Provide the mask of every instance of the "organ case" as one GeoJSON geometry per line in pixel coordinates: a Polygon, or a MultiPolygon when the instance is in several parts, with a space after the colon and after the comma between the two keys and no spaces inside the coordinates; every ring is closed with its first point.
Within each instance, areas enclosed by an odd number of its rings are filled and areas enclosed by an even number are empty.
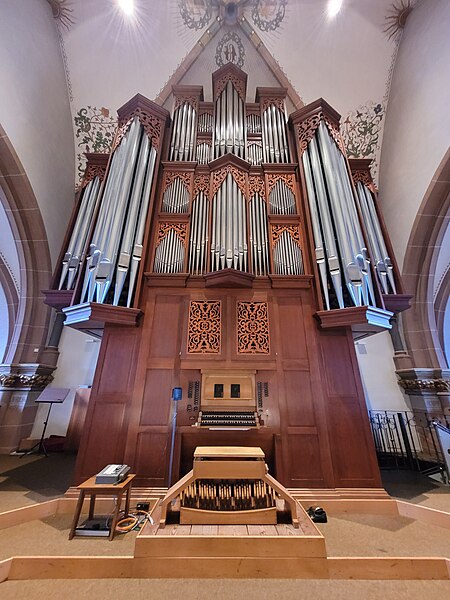
{"type": "MultiPolygon", "coordinates": [[[[83,330],[102,329],[103,339],[75,475],[79,482],[109,463],[129,463],[141,485],[166,486],[171,428],[171,387],[180,386],[185,392],[178,406],[178,425],[175,438],[175,468],[181,476],[190,471],[196,446],[262,447],[271,472],[285,485],[293,487],[378,487],[380,479],[352,340],[389,328],[390,308],[400,309],[401,284],[384,228],[377,226],[377,212],[364,190],[354,184],[339,132],[339,115],[321,99],[287,118],[284,101],[286,89],[258,87],[254,102],[247,102],[247,75],[230,63],[214,73],[212,102],[206,102],[199,86],[175,86],[172,121],[164,109],[139,96],[119,110],[120,124],[90,230],[85,241],[77,279],[66,314],[68,324],[83,330]],[[206,392],[210,374],[231,385],[237,375],[253,378],[248,406],[235,402],[228,413],[220,403],[219,423],[202,418],[215,402],[206,392]],[[369,213],[373,229],[366,226],[369,213]]],[[[64,260],[55,278],[63,279],[64,260]]]]}

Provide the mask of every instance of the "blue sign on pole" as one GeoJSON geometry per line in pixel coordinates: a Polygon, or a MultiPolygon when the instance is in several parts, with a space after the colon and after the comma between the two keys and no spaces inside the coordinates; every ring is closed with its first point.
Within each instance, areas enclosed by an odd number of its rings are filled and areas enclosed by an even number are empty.
{"type": "Polygon", "coordinates": [[[172,389],[172,399],[175,401],[181,401],[182,399],[182,388],[178,387],[172,389]]]}

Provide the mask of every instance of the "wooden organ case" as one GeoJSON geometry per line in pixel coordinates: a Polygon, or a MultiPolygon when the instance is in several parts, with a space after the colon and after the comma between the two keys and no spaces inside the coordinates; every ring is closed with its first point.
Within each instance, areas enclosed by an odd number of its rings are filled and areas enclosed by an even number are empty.
{"type": "Polygon", "coordinates": [[[77,482],[87,478],[109,463],[127,463],[137,475],[137,483],[144,486],[167,486],[171,428],[171,388],[182,387],[175,441],[175,473],[181,477],[191,470],[196,446],[262,447],[271,473],[287,487],[380,487],[380,480],[354,348],[354,339],[388,329],[392,311],[404,310],[408,304],[382,220],[376,207],[376,193],[367,165],[357,166],[356,188],[339,132],[339,115],[322,99],[286,117],[284,88],[257,88],[255,102],[247,102],[247,75],[229,63],[213,74],[213,102],[204,102],[201,86],[175,86],[173,115],[138,94],[119,110],[119,127],[106,170],[94,184],[85,183],[46,303],[65,310],[66,325],[103,336],[76,469],[77,482]]]}

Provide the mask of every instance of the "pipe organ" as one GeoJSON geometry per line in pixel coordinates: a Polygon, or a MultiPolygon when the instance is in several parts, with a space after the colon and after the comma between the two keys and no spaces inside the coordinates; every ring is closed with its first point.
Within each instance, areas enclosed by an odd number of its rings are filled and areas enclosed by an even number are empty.
{"type": "MultiPolygon", "coordinates": [[[[90,162],[51,288],[46,293],[46,303],[65,311],[66,325],[103,337],[77,468],[77,480],[85,479],[109,463],[129,463],[143,485],[166,485],[171,427],[171,387],[183,387],[175,439],[175,468],[182,476],[190,470],[196,446],[262,447],[271,471],[284,485],[304,487],[378,487],[380,482],[352,340],[389,329],[391,315],[409,306],[380,212],[367,161],[348,161],[339,131],[339,114],[321,99],[286,116],[284,88],[257,88],[253,102],[248,102],[247,75],[230,63],[212,74],[212,101],[205,101],[201,86],[173,86],[173,114],[138,94],[119,110],[119,125],[113,147],[100,176],[93,177],[90,162]],[[206,379],[217,390],[234,390],[229,398],[205,391],[206,379]],[[237,392],[241,381],[252,381],[244,397],[237,392]]],[[[184,501],[189,503],[194,490],[187,490],[184,501]]],[[[237,489],[241,500],[248,492],[237,489]]]]}

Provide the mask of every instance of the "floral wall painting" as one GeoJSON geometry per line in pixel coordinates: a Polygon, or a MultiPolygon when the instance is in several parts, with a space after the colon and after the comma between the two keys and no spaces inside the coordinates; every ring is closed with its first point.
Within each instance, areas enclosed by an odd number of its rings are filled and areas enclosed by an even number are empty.
{"type": "Polygon", "coordinates": [[[385,113],[385,106],[381,103],[372,101],[348,113],[346,117],[341,120],[341,131],[346,149],[347,154],[349,158],[369,158],[373,159],[372,168],[372,174],[375,178],[378,168],[378,156],[381,143],[383,121],[385,113]]]}
{"type": "Polygon", "coordinates": [[[74,118],[75,132],[75,136],[77,148],[77,183],[80,184],[84,173],[86,161],[84,154],[86,152],[94,152],[109,153],[110,151],[117,125],[117,119],[110,115],[110,110],[104,107],[100,108],[93,106],[88,106],[79,109],[74,118]]]}

